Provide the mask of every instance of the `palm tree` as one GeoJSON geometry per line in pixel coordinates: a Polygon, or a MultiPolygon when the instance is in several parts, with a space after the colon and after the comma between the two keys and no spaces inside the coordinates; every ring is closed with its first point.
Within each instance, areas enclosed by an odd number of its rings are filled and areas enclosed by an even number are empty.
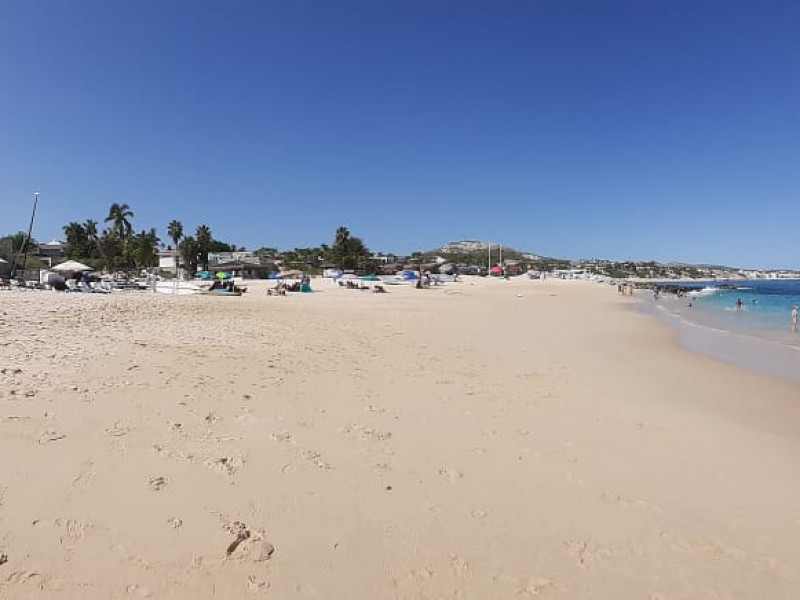
{"type": "Polygon", "coordinates": [[[336,230],[334,242],[330,250],[330,258],[335,265],[342,269],[356,269],[360,263],[369,257],[369,250],[360,238],[352,236],[346,227],[340,227],[336,230]]]}
{"type": "Polygon", "coordinates": [[[87,219],[83,225],[84,232],[86,237],[86,241],[89,247],[87,250],[87,256],[97,256],[98,250],[97,245],[99,240],[98,231],[98,223],[91,219],[87,219]]]}
{"type": "Polygon", "coordinates": [[[148,231],[143,230],[132,238],[131,243],[131,250],[130,257],[138,268],[154,266],[157,262],[158,258],[157,251],[159,241],[155,228],[152,228],[148,231]]]}
{"type": "Polygon", "coordinates": [[[208,270],[208,259],[209,247],[212,240],[212,234],[210,228],[206,225],[201,225],[197,227],[196,234],[196,240],[199,253],[200,262],[204,270],[208,270]]]}
{"type": "Polygon", "coordinates": [[[106,223],[111,223],[111,230],[119,239],[126,239],[132,235],[132,225],[129,219],[134,217],[134,213],[130,208],[128,204],[123,204],[113,203],[110,208],[108,216],[105,220],[106,223]]]}
{"type": "Polygon", "coordinates": [[[85,227],[77,222],[73,221],[63,227],[62,229],[66,237],[67,242],[66,249],[67,254],[75,258],[84,258],[85,250],[87,243],[87,237],[85,227]]]}
{"type": "Polygon", "coordinates": [[[179,242],[183,235],[183,226],[181,222],[177,220],[172,220],[168,225],[167,229],[168,235],[173,241],[175,253],[175,265],[176,277],[178,273],[179,261],[179,242]]]}
{"type": "Polygon", "coordinates": [[[104,230],[97,243],[98,250],[103,262],[105,268],[111,270],[117,267],[120,263],[124,256],[124,250],[122,240],[113,232],[111,228],[104,230]]]}
{"type": "Polygon", "coordinates": [[[197,241],[192,235],[184,238],[181,248],[181,252],[180,253],[183,259],[185,267],[192,273],[197,272],[199,249],[197,241]]]}

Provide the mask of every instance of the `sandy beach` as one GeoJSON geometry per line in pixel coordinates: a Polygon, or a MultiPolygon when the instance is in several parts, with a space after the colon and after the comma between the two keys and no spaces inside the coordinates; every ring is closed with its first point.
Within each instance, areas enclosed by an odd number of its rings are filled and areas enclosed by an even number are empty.
{"type": "Polygon", "coordinates": [[[609,287],[571,281],[469,280],[428,290],[397,286],[379,295],[315,282],[318,293],[268,297],[258,283],[240,298],[173,297],[141,293],[103,295],[0,291],[0,598],[11,600],[140,598],[201,600],[210,598],[463,599],[542,598],[640,600],[693,599],[796,599],[800,588],[800,387],[681,349],[674,334],[609,287]]]}

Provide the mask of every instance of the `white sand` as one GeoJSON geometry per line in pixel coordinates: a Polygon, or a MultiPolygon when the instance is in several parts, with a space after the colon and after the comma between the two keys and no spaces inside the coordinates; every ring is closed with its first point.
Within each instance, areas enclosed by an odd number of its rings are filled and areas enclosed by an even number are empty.
{"type": "Polygon", "coordinates": [[[376,598],[796,599],[800,588],[800,389],[684,350],[653,320],[630,310],[614,288],[567,282],[471,280],[426,291],[395,287],[385,296],[326,286],[322,293],[268,298],[259,285],[240,298],[0,292],[0,556],[0,599],[217,598],[376,598]]]}

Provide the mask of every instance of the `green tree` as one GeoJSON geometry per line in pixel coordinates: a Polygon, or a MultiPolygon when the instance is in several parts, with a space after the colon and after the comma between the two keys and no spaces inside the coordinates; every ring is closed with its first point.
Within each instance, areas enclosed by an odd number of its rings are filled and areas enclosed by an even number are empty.
{"type": "Polygon", "coordinates": [[[109,271],[113,270],[122,265],[124,253],[124,243],[112,229],[110,228],[104,230],[97,243],[102,265],[109,271]]]}
{"type": "Polygon", "coordinates": [[[179,268],[179,255],[180,251],[179,246],[180,241],[183,236],[183,226],[181,222],[177,220],[172,220],[168,225],[167,229],[168,235],[173,242],[175,253],[175,264],[176,276],[179,268]]]}
{"type": "Polygon", "coordinates": [[[121,240],[127,240],[132,234],[132,224],[130,220],[134,217],[134,213],[130,208],[128,204],[113,203],[109,209],[109,213],[105,220],[106,223],[111,223],[111,230],[112,234],[117,236],[121,240]]]}
{"type": "Polygon", "coordinates": [[[194,274],[197,270],[199,259],[199,246],[197,240],[191,236],[187,236],[182,240],[180,252],[182,258],[185,266],[189,273],[194,274]]]}
{"type": "Polygon", "coordinates": [[[97,244],[99,239],[98,232],[98,223],[91,219],[87,219],[83,224],[83,228],[85,232],[87,245],[86,252],[86,257],[97,257],[98,253],[97,244]]]}
{"type": "Polygon", "coordinates": [[[73,221],[64,226],[62,229],[66,238],[66,245],[65,252],[68,257],[77,258],[84,258],[89,244],[87,234],[84,226],[80,223],[73,221]]]}
{"type": "Polygon", "coordinates": [[[233,246],[224,242],[218,240],[212,239],[208,246],[208,252],[233,252],[233,246]]]}
{"type": "Polygon", "coordinates": [[[37,247],[38,243],[35,239],[31,238],[30,242],[26,245],[27,234],[24,232],[18,232],[13,234],[7,235],[0,238],[0,256],[12,263],[13,257],[21,253],[28,252],[37,247]]]}
{"type": "Polygon", "coordinates": [[[199,256],[199,261],[203,268],[203,270],[208,270],[209,257],[208,259],[210,245],[212,241],[212,234],[210,228],[206,225],[197,226],[196,233],[195,233],[199,256]]]}
{"type": "Polygon", "coordinates": [[[269,247],[261,247],[254,252],[258,255],[270,257],[276,257],[279,253],[277,248],[269,247]]]}
{"type": "Polygon", "coordinates": [[[129,260],[134,263],[136,267],[140,269],[157,265],[158,259],[158,245],[160,240],[154,227],[148,231],[142,230],[140,233],[133,236],[128,246],[129,250],[129,260]]]}
{"type": "Polygon", "coordinates": [[[330,249],[328,259],[339,268],[345,270],[355,270],[366,263],[371,253],[360,238],[352,236],[346,227],[340,226],[336,231],[334,241],[330,249]]]}

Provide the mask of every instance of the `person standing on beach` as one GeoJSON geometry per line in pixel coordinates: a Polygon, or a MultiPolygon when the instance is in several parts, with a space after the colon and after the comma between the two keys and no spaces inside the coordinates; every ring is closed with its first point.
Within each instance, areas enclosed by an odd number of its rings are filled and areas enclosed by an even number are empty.
{"type": "Polygon", "coordinates": [[[793,333],[798,333],[798,306],[794,305],[792,309],[791,314],[792,329],[793,333]]]}

